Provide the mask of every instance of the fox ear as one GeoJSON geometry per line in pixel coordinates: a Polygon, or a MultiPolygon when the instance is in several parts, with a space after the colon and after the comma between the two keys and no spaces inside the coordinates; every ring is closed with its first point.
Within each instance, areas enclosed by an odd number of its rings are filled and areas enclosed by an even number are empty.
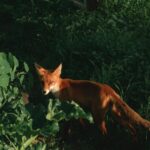
{"type": "Polygon", "coordinates": [[[36,63],[34,63],[34,65],[38,74],[40,75],[44,75],[46,73],[46,69],[36,63]]]}
{"type": "Polygon", "coordinates": [[[62,62],[54,71],[53,73],[58,76],[60,76],[62,71],[62,62]]]}

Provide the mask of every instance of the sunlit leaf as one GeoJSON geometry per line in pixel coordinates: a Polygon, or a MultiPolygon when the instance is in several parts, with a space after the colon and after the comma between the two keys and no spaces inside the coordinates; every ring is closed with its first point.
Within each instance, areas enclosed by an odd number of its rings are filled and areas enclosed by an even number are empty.
{"type": "Polygon", "coordinates": [[[10,67],[9,62],[7,60],[7,55],[6,54],[1,52],[0,55],[0,74],[5,74],[10,73],[11,68],[10,67]]]}
{"type": "Polygon", "coordinates": [[[24,62],[24,68],[27,73],[29,70],[29,69],[28,65],[24,62]]]}
{"type": "Polygon", "coordinates": [[[6,73],[5,75],[3,74],[1,75],[0,76],[0,87],[2,87],[6,89],[9,84],[9,77],[6,73]]]}

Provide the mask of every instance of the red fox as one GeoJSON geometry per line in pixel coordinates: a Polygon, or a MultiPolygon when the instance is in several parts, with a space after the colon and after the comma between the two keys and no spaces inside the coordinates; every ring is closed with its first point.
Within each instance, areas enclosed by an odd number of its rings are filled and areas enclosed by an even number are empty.
{"type": "Polygon", "coordinates": [[[130,131],[131,135],[136,138],[136,128],[139,127],[143,127],[150,131],[150,121],[146,120],[143,118],[125,103],[115,91],[109,86],[105,84],[98,83],[93,81],[83,80],[62,79],[61,76],[62,64],[60,64],[57,68],[52,71],[50,71],[44,68],[37,64],[35,64],[35,67],[40,77],[41,82],[42,84],[43,92],[46,96],[49,92],[53,93],[55,97],[59,98],[61,100],[66,100],[70,101],[72,100],[79,104],[82,107],[87,107],[90,111],[92,113],[93,119],[95,123],[99,128],[102,134],[107,134],[107,130],[105,120],[105,116],[108,110],[110,110],[115,118],[121,125],[125,127],[130,131]]]}

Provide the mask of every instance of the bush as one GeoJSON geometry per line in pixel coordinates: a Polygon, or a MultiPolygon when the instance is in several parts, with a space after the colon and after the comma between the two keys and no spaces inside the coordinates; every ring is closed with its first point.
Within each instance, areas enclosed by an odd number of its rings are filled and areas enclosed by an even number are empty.
{"type": "Polygon", "coordinates": [[[17,58],[10,53],[0,53],[0,75],[1,79],[0,86],[0,115],[1,119],[0,124],[0,129],[1,133],[0,138],[0,148],[7,149],[18,149],[23,150],[30,146],[30,149],[34,149],[35,147],[40,149],[41,148],[46,149],[46,145],[40,142],[34,145],[34,143],[40,135],[42,135],[44,139],[48,136],[54,138],[59,131],[59,122],[63,120],[68,120],[72,118],[77,118],[81,117],[89,119],[87,116],[79,106],[73,103],[71,104],[63,103],[61,104],[58,100],[56,101],[49,100],[48,111],[41,105],[35,106],[27,102],[27,110],[23,103],[22,95],[21,94],[25,87],[24,88],[25,83],[24,83],[27,79],[27,73],[29,70],[28,65],[24,62],[19,62],[17,58]],[[40,124],[41,119],[46,122],[42,125],[42,129],[38,128],[38,124],[40,124]],[[33,129],[33,122],[35,119],[37,124],[35,129],[33,129]],[[41,114],[46,114],[44,113],[47,112],[46,117],[41,114]],[[45,120],[42,118],[46,118],[45,120]]]}

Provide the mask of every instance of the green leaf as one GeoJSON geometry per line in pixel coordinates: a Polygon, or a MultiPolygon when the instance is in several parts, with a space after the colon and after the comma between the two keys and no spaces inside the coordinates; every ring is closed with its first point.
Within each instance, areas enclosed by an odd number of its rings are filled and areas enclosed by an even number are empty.
{"type": "Polygon", "coordinates": [[[13,93],[17,95],[19,91],[18,87],[14,87],[13,89],[13,93]]]}
{"type": "Polygon", "coordinates": [[[24,80],[25,76],[26,75],[21,75],[19,79],[20,83],[22,84],[24,80]]]}
{"type": "Polygon", "coordinates": [[[19,63],[16,57],[14,55],[13,57],[14,65],[13,72],[15,72],[17,67],[19,66],[19,63]]]}
{"type": "Polygon", "coordinates": [[[10,53],[8,55],[8,60],[11,67],[12,69],[14,66],[13,55],[10,53]]]}
{"type": "Polygon", "coordinates": [[[12,82],[15,78],[15,74],[12,72],[10,75],[11,80],[12,82]]]}
{"type": "Polygon", "coordinates": [[[33,140],[34,142],[37,137],[37,135],[35,136],[30,137],[25,143],[24,143],[20,149],[20,150],[24,150],[30,145],[33,143],[33,140]]]}
{"type": "Polygon", "coordinates": [[[51,134],[54,135],[59,131],[59,125],[58,121],[52,121],[49,125],[49,127],[48,127],[51,134]]]}
{"type": "Polygon", "coordinates": [[[27,63],[24,62],[24,68],[27,73],[29,71],[29,67],[28,67],[27,63]]]}
{"type": "Polygon", "coordinates": [[[2,103],[3,99],[2,89],[0,87],[0,105],[2,103]]]}
{"type": "Polygon", "coordinates": [[[47,121],[48,120],[52,120],[53,119],[53,115],[50,113],[49,112],[46,116],[47,121]]]}
{"type": "Polygon", "coordinates": [[[9,83],[9,76],[7,74],[4,74],[0,75],[0,87],[2,87],[6,89],[9,83]]]}
{"type": "Polygon", "coordinates": [[[36,150],[46,150],[46,144],[40,143],[39,142],[36,146],[36,150]]]}
{"type": "Polygon", "coordinates": [[[19,62],[18,62],[17,58],[10,53],[8,55],[8,61],[13,71],[14,72],[15,72],[17,67],[19,66],[19,62]]]}
{"type": "Polygon", "coordinates": [[[6,74],[11,72],[11,68],[9,64],[7,59],[7,55],[6,54],[1,52],[0,55],[0,74],[6,74]]]}
{"type": "Polygon", "coordinates": [[[59,111],[61,112],[56,113],[54,117],[55,120],[60,121],[66,119],[66,115],[63,111],[59,111]]]}

